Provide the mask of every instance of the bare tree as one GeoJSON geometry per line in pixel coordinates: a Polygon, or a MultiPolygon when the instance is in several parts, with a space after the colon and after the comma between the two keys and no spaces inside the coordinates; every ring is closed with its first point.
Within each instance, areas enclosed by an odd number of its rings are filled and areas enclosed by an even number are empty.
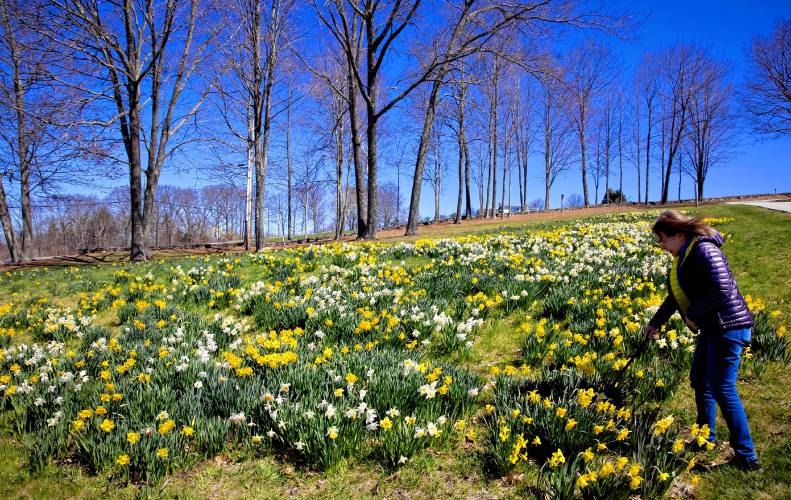
{"type": "Polygon", "coordinates": [[[546,199],[536,198],[527,203],[527,208],[531,211],[538,211],[542,209],[542,208],[546,209],[547,204],[546,199]]]}
{"type": "Polygon", "coordinates": [[[580,166],[582,177],[582,195],[586,208],[590,203],[588,194],[587,177],[588,158],[587,153],[587,143],[593,106],[612,77],[613,68],[609,49],[589,39],[583,46],[575,48],[568,56],[565,69],[568,106],[568,112],[578,138],[580,155],[580,166]]]}
{"type": "Polygon", "coordinates": [[[88,122],[107,130],[114,124],[123,141],[125,159],[119,161],[128,165],[130,184],[131,234],[131,260],[146,260],[147,237],[153,225],[153,205],[162,168],[177,150],[193,140],[183,134],[185,125],[191,123],[208,93],[208,83],[201,89],[197,88],[195,75],[205,55],[205,50],[213,36],[198,29],[211,25],[203,5],[197,0],[174,0],[164,3],[143,3],[127,2],[120,5],[86,0],[53,0],[53,15],[67,26],[66,34],[57,38],[64,47],[90,62],[90,70],[76,75],[72,85],[84,92],[85,99],[95,102],[98,118],[88,122]],[[193,85],[193,92],[184,92],[189,83],[193,85]],[[145,192],[142,178],[145,173],[145,192]]]}
{"type": "Polygon", "coordinates": [[[605,136],[607,132],[604,120],[599,120],[595,123],[595,127],[592,131],[592,139],[594,147],[594,160],[590,165],[589,173],[594,185],[594,204],[598,204],[598,192],[601,180],[605,175],[606,168],[605,165],[605,151],[607,138],[606,140],[605,136]]]}
{"type": "Polygon", "coordinates": [[[483,217],[486,209],[485,196],[487,166],[487,162],[484,156],[484,148],[481,141],[477,141],[474,149],[476,154],[476,168],[472,173],[472,182],[477,186],[478,200],[478,216],[483,217]]]}
{"type": "Polygon", "coordinates": [[[568,197],[565,201],[565,208],[578,208],[584,206],[584,200],[583,196],[577,193],[574,193],[568,197]]]}
{"type": "MultiPolygon", "coordinates": [[[[293,170],[291,146],[292,115],[295,89],[293,78],[288,77],[287,80],[287,86],[285,140],[287,176],[286,192],[287,204],[287,240],[291,241],[293,232],[292,195],[292,182],[293,170]]],[[[341,156],[338,160],[340,166],[342,162],[342,146],[338,146],[341,156]]],[[[339,132],[342,137],[342,127],[339,132]]]]}
{"type": "Polygon", "coordinates": [[[702,200],[704,184],[710,168],[722,162],[734,149],[737,118],[732,101],[733,89],[728,80],[730,69],[725,63],[707,57],[703,63],[701,70],[697,77],[701,81],[690,103],[686,147],[692,174],[696,184],[696,200],[702,200]]]}
{"type": "Polygon", "coordinates": [[[624,154],[623,139],[624,117],[623,108],[624,110],[623,94],[619,91],[617,95],[617,102],[616,106],[617,110],[617,132],[619,175],[619,192],[623,194],[623,158],[624,154]]]}
{"type": "Polygon", "coordinates": [[[244,193],[232,187],[224,185],[211,185],[200,188],[200,204],[204,206],[206,212],[210,215],[209,219],[209,226],[213,231],[213,238],[218,241],[226,241],[234,237],[235,233],[233,225],[233,220],[240,208],[243,207],[243,199],[244,193]]]}
{"type": "Polygon", "coordinates": [[[3,179],[8,173],[0,171],[0,222],[2,225],[6,246],[12,263],[16,263],[21,260],[20,249],[15,236],[13,224],[9,210],[9,207],[3,184],[3,179]]]}
{"type": "Polygon", "coordinates": [[[381,221],[382,227],[391,227],[397,224],[399,217],[398,211],[400,206],[398,189],[393,183],[386,183],[381,185],[379,194],[381,207],[381,221]]]}
{"type": "Polygon", "coordinates": [[[336,162],[335,175],[335,202],[336,206],[335,229],[335,239],[338,240],[342,236],[344,228],[344,216],[346,197],[344,197],[343,175],[344,161],[344,146],[345,136],[343,124],[343,120],[345,115],[345,103],[342,94],[333,93],[332,105],[333,115],[336,119],[333,137],[335,138],[335,158],[336,162]]]}
{"type": "Polygon", "coordinates": [[[249,81],[250,90],[249,94],[252,116],[252,134],[254,149],[255,177],[255,231],[256,251],[264,246],[265,232],[264,222],[266,173],[269,150],[269,144],[272,121],[272,95],[277,65],[286,25],[286,19],[294,4],[289,0],[271,0],[267,4],[267,10],[262,13],[261,2],[255,1],[246,3],[251,6],[245,12],[249,18],[247,25],[250,34],[246,40],[252,48],[251,61],[252,66],[249,81]],[[266,47],[261,48],[262,36],[262,29],[266,47]]]}
{"type": "Polygon", "coordinates": [[[330,32],[337,43],[340,57],[330,45],[327,52],[333,58],[342,62],[346,84],[342,87],[335,84],[330,72],[316,70],[302,58],[308,68],[316,75],[323,79],[336,93],[341,94],[345,91],[351,151],[350,156],[353,161],[355,176],[355,192],[354,207],[357,215],[355,224],[346,224],[357,228],[357,238],[365,238],[368,233],[368,209],[366,179],[367,167],[362,158],[363,153],[360,117],[360,105],[357,75],[360,71],[364,23],[353,6],[345,6],[342,2],[334,1],[330,4],[320,3],[314,0],[313,7],[322,23],[330,32]]]}
{"type": "Polygon", "coordinates": [[[60,73],[68,71],[72,62],[36,24],[41,21],[46,4],[40,1],[23,3],[10,0],[0,0],[0,152],[5,160],[0,172],[0,221],[12,261],[17,262],[31,257],[33,248],[33,230],[31,202],[32,196],[50,194],[64,182],[83,183],[93,176],[77,171],[77,163],[72,161],[76,157],[100,163],[99,152],[83,129],[75,124],[81,111],[81,105],[72,90],[59,84],[60,73]],[[15,235],[13,217],[3,183],[18,188],[19,216],[20,238],[15,235]]]}
{"type": "MultiPolygon", "coordinates": [[[[552,10],[547,2],[504,4],[500,2],[491,2],[467,0],[452,6],[453,12],[445,34],[441,32],[434,44],[437,48],[433,51],[433,61],[426,67],[430,70],[436,70],[428,100],[416,160],[415,170],[406,235],[416,234],[422,173],[437,107],[440,89],[446,76],[453,68],[453,63],[464,59],[486,47],[499,34],[515,24],[524,21],[543,22],[562,22],[559,13],[552,10]]],[[[497,88],[498,61],[495,55],[492,76],[493,89],[497,88]]],[[[492,205],[495,205],[496,181],[492,187],[492,205]]],[[[496,175],[496,164],[492,164],[492,175],[496,175]]],[[[492,102],[497,102],[495,89],[492,102]]]]}
{"type": "Polygon", "coordinates": [[[437,223],[440,218],[440,201],[443,188],[443,178],[447,171],[447,165],[444,161],[442,155],[441,135],[439,130],[435,130],[433,134],[431,161],[427,163],[428,168],[424,169],[424,181],[430,185],[434,194],[434,219],[437,223]]]}
{"type": "Polygon", "coordinates": [[[517,83],[516,89],[517,93],[517,109],[514,115],[514,135],[515,151],[519,184],[520,208],[523,212],[527,207],[528,175],[528,160],[534,139],[533,126],[531,86],[520,79],[517,83]],[[524,92],[521,90],[524,86],[524,92]]]}
{"type": "Polygon", "coordinates": [[[468,219],[472,217],[470,186],[470,167],[471,163],[470,156],[465,113],[468,104],[469,84],[468,77],[463,62],[458,73],[454,85],[453,98],[456,103],[452,113],[453,117],[449,119],[447,125],[455,134],[458,148],[458,189],[456,215],[454,220],[454,224],[460,224],[463,215],[468,219]],[[466,206],[462,215],[462,209],[465,198],[466,193],[466,206]]]}
{"type": "MultiPolygon", "coordinates": [[[[511,180],[514,164],[513,158],[508,154],[512,152],[516,134],[517,120],[514,116],[519,112],[518,108],[520,99],[519,91],[506,92],[506,106],[504,120],[505,127],[503,137],[503,165],[502,188],[500,207],[502,217],[510,216],[510,208],[511,180]],[[508,208],[506,211],[506,193],[508,193],[508,208]]],[[[510,79],[511,88],[518,88],[516,80],[513,75],[509,75],[510,79]]]]}
{"type": "Polygon", "coordinates": [[[642,154],[641,115],[641,99],[638,88],[635,81],[633,80],[630,93],[626,97],[628,102],[624,105],[626,109],[626,123],[625,123],[627,138],[626,153],[627,157],[635,166],[637,194],[637,203],[642,203],[642,172],[641,168],[642,154]]]}
{"type": "Polygon", "coordinates": [[[663,176],[662,193],[660,202],[665,205],[668,201],[670,177],[674,161],[677,157],[683,139],[686,132],[689,108],[694,96],[699,90],[700,83],[697,77],[701,72],[705,57],[704,52],[696,47],[677,45],[661,53],[660,78],[662,85],[662,115],[663,139],[662,158],[663,176]]]}
{"type": "MultiPolygon", "coordinates": [[[[483,82],[482,89],[488,104],[488,131],[487,135],[488,157],[487,171],[486,200],[482,217],[496,217],[497,181],[499,150],[499,137],[500,79],[503,72],[503,67],[505,63],[500,55],[500,50],[491,55],[491,64],[487,65],[489,75],[483,82]]],[[[489,59],[484,57],[482,62],[486,63],[489,59]]]]}
{"type": "MultiPolygon", "coordinates": [[[[365,0],[350,2],[331,0],[324,9],[315,3],[317,12],[346,54],[354,73],[354,78],[366,107],[367,126],[366,130],[368,179],[368,228],[362,236],[366,238],[376,238],[377,156],[377,124],[383,116],[417,88],[429,80],[435,82],[427,109],[428,115],[424,122],[413,185],[409,231],[415,231],[417,204],[422,176],[421,171],[434,117],[435,105],[439,88],[452,63],[472,53],[493,34],[492,28],[498,30],[512,22],[515,14],[535,13],[537,18],[547,11],[548,3],[504,5],[499,2],[481,2],[481,14],[472,15],[478,7],[475,0],[461,2],[452,6],[447,28],[438,27],[436,43],[429,47],[422,47],[416,58],[420,61],[419,68],[402,80],[389,99],[380,99],[383,63],[394,42],[415,19],[421,0],[380,2],[365,0]],[[365,31],[365,65],[355,57],[355,19],[360,19],[365,31]]],[[[423,33],[435,28],[427,26],[423,33]]]]}
{"type": "Polygon", "coordinates": [[[557,101],[563,97],[563,91],[558,80],[550,75],[542,79],[542,85],[544,96],[541,112],[543,131],[545,196],[544,201],[544,209],[548,210],[550,206],[550,191],[557,178],[570,168],[573,154],[573,138],[571,126],[562,105],[557,101]]]}
{"type": "MultiPolygon", "coordinates": [[[[655,124],[654,120],[659,93],[659,84],[655,67],[659,63],[653,54],[649,54],[644,56],[639,65],[636,77],[636,84],[641,101],[645,104],[646,123],[645,156],[645,202],[648,203],[649,199],[651,147],[653,136],[653,131],[655,124]]],[[[637,109],[641,106],[638,102],[637,109]]],[[[639,113],[636,119],[639,120],[639,113]]],[[[639,131],[637,140],[639,141],[639,131]]]]}
{"type": "MultiPolygon", "coordinates": [[[[321,157],[317,158],[313,156],[309,150],[302,153],[302,159],[297,164],[295,192],[303,210],[302,218],[303,228],[303,241],[307,241],[311,205],[315,206],[314,197],[318,194],[322,181],[322,164],[321,157]]],[[[313,232],[317,231],[314,216],[313,232]]]]}
{"type": "Polygon", "coordinates": [[[609,95],[603,99],[601,111],[599,137],[602,143],[604,169],[605,187],[604,192],[608,193],[610,189],[610,185],[609,181],[610,177],[611,155],[613,143],[613,137],[616,127],[616,106],[611,92],[608,92],[609,95]]]}
{"type": "Polygon", "coordinates": [[[743,103],[751,117],[754,129],[758,132],[772,136],[781,136],[791,134],[791,20],[785,19],[778,22],[770,35],[766,37],[757,36],[753,39],[748,58],[748,70],[745,88],[742,94],[743,103]]]}
{"type": "MultiPolygon", "coordinates": [[[[330,49],[324,51],[315,65],[310,63],[296,50],[294,55],[301,60],[313,76],[312,91],[314,98],[322,112],[321,124],[315,123],[317,133],[335,158],[335,238],[339,240],[345,226],[355,227],[345,221],[349,197],[343,183],[343,173],[346,152],[347,132],[351,140],[349,157],[353,159],[355,167],[355,178],[359,186],[363,184],[364,173],[360,158],[361,146],[359,136],[358,114],[356,101],[357,90],[346,55],[339,56],[330,49]],[[350,126],[347,131],[345,126],[347,115],[350,126]]],[[[358,224],[366,225],[366,217],[358,212],[358,224]]],[[[355,189],[358,195],[364,195],[364,191],[355,189]]],[[[359,43],[355,57],[359,56],[359,43]]],[[[360,39],[355,33],[354,40],[360,39]]],[[[348,171],[346,184],[348,188],[348,171]]],[[[366,205],[362,203],[363,211],[366,205]]]]}
{"type": "Polygon", "coordinates": [[[354,75],[354,81],[365,104],[367,123],[366,127],[368,180],[367,191],[367,230],[362,236],[367,239],[375,239],[378,221],[377,200],[377,180],[378,176],[377,153],[377,125],[381,118],[412,91],[429,78],[434,68],[429,68],[390,100],[380,103],[380,95],[381,73],[384,61],[393,43],[411,22],[421,1],[418,0],[403,3],[399,0],[386,4],[369,0],[346,2],[339,0],[330,0],[325,10],[314,3],[321,18],[341,46],[347,57],[354,75]],[[357,50],[354,19],[360,18],[365,34],[365,68],[357,67],[357,50]]]}

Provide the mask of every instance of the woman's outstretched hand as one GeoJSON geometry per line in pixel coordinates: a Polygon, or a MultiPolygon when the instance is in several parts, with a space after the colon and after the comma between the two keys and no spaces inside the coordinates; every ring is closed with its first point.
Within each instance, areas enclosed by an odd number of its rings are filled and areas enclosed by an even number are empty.
{"type": "Polygon", "coordinates": [[[653,326],[652,325],[648,325],[645,332],[646,336],[647,337],[652,340],[656,340],[659,336],[659,330],[653,326]]]}

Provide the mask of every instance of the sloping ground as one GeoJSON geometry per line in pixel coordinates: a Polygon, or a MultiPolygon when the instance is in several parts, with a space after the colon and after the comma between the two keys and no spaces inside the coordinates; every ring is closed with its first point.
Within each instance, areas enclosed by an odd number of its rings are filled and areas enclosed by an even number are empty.
{"type": "MultiPolygon", "coordinates": [[[[90,476],[67,464],[47,469],[43,475],[33,477],[24,472],[22,445],[4,436],[0,441],[0,496],[7,498],[77,498],[106,496],[111,490],[116,497],[146,496],[169,498],[271,498],[294,495],[313,498],[387,497],[410,498],[464,497],[473,498],[497,498],[528,497],[536,494],[523,487],[527,480],[519,475],[502,478],[487,477],[481,470],[480,462],[483,451],[476,443],[464,443],[463,449],[442,448],[425,452],[396,474],[385,473],[378,466],[367,463],[352,464],[332,474],[304,472],[270,457],[237,462],[233,456],[222,455],[170,477],[150,490],[132,486],[119,490],[107,478],[90,476]]],[[[767,471],[759,476],[724,470],[704,474],[694,493],[696,498],[782,498],[791,495],[791,402],[787,392],[791,375],[781,365],[772,365],[760,380],[750,376],[740,384],[759,455],[767,471]]],[[[790,216],[751,207],[717,206],[705,209],[708,215],[736,219],[722,227],[730,236],[725,251],[738,278],[743,293],[751,293],[764,299],[770,308],[778,308],[787,319],[791,313],[791,291],[787,286],[791,264],[791,253],[786,244],[791,235],[790,216]]],[[[508,361],[508,353],[513,345],[512,330],[505,322],[487,330],[486,353],[479,353],[482,359],[508,361]]],[[[472,221],[460,227],[451,225],[423,226],[420,238],[492,230],[504,226],[499,222],[472,221]]],[[[694,421],[694,404],[691,391],[684,386],[675,397],[672,412],[686,423],[694,421]]],[[[507,224],[544,223],[555,219],[535,215],[514,216],[507,224]]],[[[693,494],[690,484],[678,480],[672,495],[685,498],[693,494]]],[[[383,239],[399,239],[400,231],[392,235],[382,234],[383,239]]],[[[4,418],[5,436],[13,423],[4,418]]],[[[727,447],[722,447],[722,455],[727,454],[727,447]]]]}

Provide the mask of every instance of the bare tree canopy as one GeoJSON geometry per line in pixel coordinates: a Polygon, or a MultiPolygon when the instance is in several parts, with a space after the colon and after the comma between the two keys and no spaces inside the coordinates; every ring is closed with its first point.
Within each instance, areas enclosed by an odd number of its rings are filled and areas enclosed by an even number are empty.
{"type": "Polygon", "coordinates": [[[44,1],[22,2],[2,0],[0,4],[0,152],[5,161],[0,169],[0,218],[12,261],[16,262],[32,257],[33,226],[30,201],[35,197],[55,193],[65,183],[78,184],[85,183],[92,177],[86,174],[83,162],[87,160],[96,161],[102,152],[80,126],[79,119],[83,106],[76,92],[61,83],[63,75],[73,70],[72,60],[62,52],[55,41],[42,30],[39,24],[47,6],[44,1]],[[9,201],[3,185],[3,179],[18,188],[18,196],[13,196],[19,203],[19,224],[22,238],[15,237],[9,201]]]}
{"type": "Polygon", "coordinates": [[[689,121],[686,150],[692,175],[696,184],[696,199],[703,199],[704,185],[711,167],[720,165],[735,149],[738,117],[734,106],[733,87],[729,80],[731,70],[727,64],[707,56],[703,61],[701,70],[697,77],[700,81],[698,89],[693,95],[689,111],[689,121]]]}
{"type": "Polygon", "coordinates": [[[125,155],[116,158],[119,162],[127,165],[129,170],[131,233],[131,257],[133,261],[145,260],[147,241],[153,226],[153,205],[160,176],[165,163],[180,149],[196,140],[196,136],[184,134],[208,94],[209,85],[204,82],[199,88],[197,75],[212,37],[209,27],[208,6],[198,0],[173,0],[165,3],[129,2],[119,5],[113,2],[81,0],[52,0],[51,5],[51,18],[46,26],[54,30],[49,34],[81,64],[69,80],[69,87],[82,94],[92,116],[83,123],[99,128],[114,145],[120,137],[125,155]],[[184,92],[191,85],[190,92],[184,92]]]}
{"type": "Polygon", "coordinates": [[[778,22],[772,34],[767,37],[754,37],[748,57],[749,68],[746,81],[746,87],[743,92],[743,102],[751,118],[754,129],[759,133],[777,136],[791,134],[791,19],[778,22]]]}
{"type": "MultiPolygon", "coordinates": [[[[615,75],[611,52],[609,48],[593,40],[587,40],[585,44],[572,50],[566,60],[565,71],[566,91],[565,98],[570,119],[578,139],[583,200],[586,207],[590,204],[587,181],[588,167],[588,147],[595,108],[605,89],[615,75]]],[[[593,178],[598,179],[598,175],[593,178]]]]}
{"type": "Polygon", "coordinates": [[[544,179],[545,195],[543,208],[547,211],[550,207],[550,192],[551,188],[558,178],[571,167],[574,151],[574,133],[568,115],[559,101],[563,94],[562,81],[561,77],[548,76],[542,79],[543,101],[540,111],[543,136],[544,172],[544,179]]]}

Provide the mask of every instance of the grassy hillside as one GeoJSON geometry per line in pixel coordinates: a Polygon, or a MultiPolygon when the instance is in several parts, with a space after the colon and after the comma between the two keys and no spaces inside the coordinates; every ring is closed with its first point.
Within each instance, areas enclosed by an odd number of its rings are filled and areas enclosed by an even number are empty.
{"type": "MultiPolygon", "coordinates": [[[[267,455],[253,460],[224,451],[212,460],[198,462],[152,486],[129,485],[119,489],[117,480],[94,474],[68,463],[47,466],[41,473],[31,474],[26,469],[24,444],[11,437],[14,424],[12,413],[7,412],[0,419],[0,494],[4,498],[57,498],[97,497],[111,494],[115,497],[189,498],[226,497],[274,498],[290,495],[312,498],[387,497],[444,497],[519,498],[536,495],[534,469],[501,478],[486,472],[484,440],[451,441],[421,452],[397,472],[384,469],[373,458],[344,463],[331,473],[312,472],[267,455]]],[[[791,498],[791,397],[786,393],[791,381],[787,368],[775,362],[767,367],[760,379],[747,370],[739,388],[746,408],[758,454],[767,472],[756,476],[723,469],[705,473],[694,490],[695,498],[791,498]]],[[[740,205],[705,206],[704,216],[727,220],[716,226],[728,236],[724,249],[742,291],[764,301],[768,310],[777,310],[788,326],[791,315],[791,289],[788,285],[791,266],[791,215],[740,205]]],[[[103,265],[74,268],[33,269],[0,276],[0,303],[45,295],[61,306],[78,307],[81,294],[86,294],[107,281],[124,265],[103,265]]],[[[518,362],[522,342],[514,332],[527,314],[526,310],[493,312],[477,335],[470,354],[454,360],[476,372],[487,373],[490,367],[518,362]]],[[[569,224],[570,219],[554,220],[550,218],[529,222],[447,227],[430,233],[430,237],[449,237],[497,232],[522,233],[569,224]]],[[[669,405],[672,413],[685,425],[694,422],[694,402],[691,390],[683,383],[669,405]]],[[[684,497],[692,494],[688,476],[676,480],[670,495],[684,497]]],[[[97,322],[111,329],[119,329],[109,313],[98,315],[97,322]]],[[[718,434],[725,443],[724,422],[719,422],[718,434]]],[[[255,275],[242,275],[243,284],[257,280],[255,275]]],[[[715,461],[717,451],[724,453],[723,445],[708,457],[715,461]]],[[[172,262],[191,266],[192,259],[172,262]]],[[[31,339],[23,335],[14,341],[31,339]]]]}

